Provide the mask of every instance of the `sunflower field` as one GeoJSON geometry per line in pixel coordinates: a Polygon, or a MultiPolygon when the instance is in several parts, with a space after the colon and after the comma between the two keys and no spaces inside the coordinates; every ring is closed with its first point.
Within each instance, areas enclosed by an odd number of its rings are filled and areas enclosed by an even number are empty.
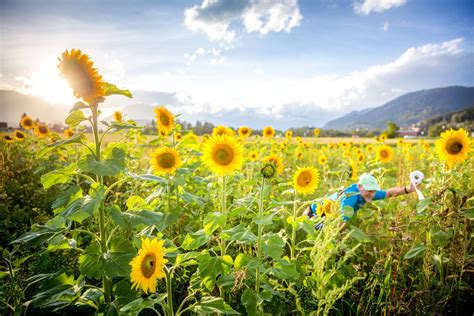
{"type": "Polygon", "coordinates": [[[446,131],[435,140],[389,142],[384,135],[366,142],[336,141],[323,144],[318,141],[320,130],[315,128],[313,137],[293,137],[291,130],[276,138],[274,127],[266,126],[261,135],[252,135],[251,128],[244,126],[236,130],[219,125],[211,135],[198,136],[177,124],[176,115],[164,106],[155,107],[158,137],[145,137],[140,126],[117,111],[110,122],[101,119],[101,104],[110,94],[133,98],[132,93],[104,81],[88,56],[78,49],[62,53],[58,67],[78,99],[64,120],[68,127],[62,136],[27,116],[19,118],[21,128],[11,134],[2,135],[0,158],[1,265],[0,304],[3,315],[97,314],[104,315],[189,315],[202,314],[293,315],[472,314],[474,260],[472,243],[474,210],[472,141],[464,129],[446,131]],[[410,172],[420,170],[426,176],[419,187],[425,198],[420,198],[414,193],[368,203],[357,212],[326,197],[356,182],[360,175],[368,172],[377,178],[382,188],[402,187],[410,184],[410,172]],[[317,204],[317,216],[310,218],[303,214],[311,204],[317,204]],[[92,135],[85,132],[85,126],[92,128],[92,135]]]}

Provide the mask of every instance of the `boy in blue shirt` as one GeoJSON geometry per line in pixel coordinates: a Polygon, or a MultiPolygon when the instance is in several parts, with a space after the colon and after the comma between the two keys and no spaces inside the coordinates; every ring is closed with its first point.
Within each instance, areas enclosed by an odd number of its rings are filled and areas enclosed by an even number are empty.
{"type": "MultiPolygon", "coordinates": [[[[385,190],[381,190],[377,180],[374,176],[367,174],[363,174],[359,179],[358,184],[353,184],[347,188],[328,197],[328,199],[334,201],[339,200],[341,213],[345,206],[349,206],[356,212],[366,203],[368,203],[374,200],[379,200],[394,196],[411,193],[417,190],[412,183],[409,187],[395,187],[385,190]]],[[[317,210],[318,204],[311,204],[304,213],[306,215],[310,218],[317,216],[317,210]]],[[[346,216],[343,216],[344,221],[348,221],[350,219],[346,216]]]]}

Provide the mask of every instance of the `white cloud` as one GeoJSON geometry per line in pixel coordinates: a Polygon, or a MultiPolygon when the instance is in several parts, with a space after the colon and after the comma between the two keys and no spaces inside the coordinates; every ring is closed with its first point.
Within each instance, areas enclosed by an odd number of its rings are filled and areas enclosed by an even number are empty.
{"type": "Polygon", "coordinates": [[[387,32],[390,26],[390,23],[387,21],[386,20],[381,28],[384,32],[387,32]]]}
{"type": "Polygon", "coordinates": [[[373,12],[382,12],[388,10],[392,8],[401,6],[405,4],[407,0],[363,0],[362,2],[358,1],[354,3],[353,8],[355,13],[366,16],[373,12]]]}
{"type": "Polygon", "coordinates": [[[263,35],[273,32],[279,32],[284,31],[289,32],[295,27],[299,25],[302,18],[299,9],[297,0],[204,0],[201,5],[194,6],[185,10],[185,24],[191,31],[201,31],[205,33],[211,41],[221,41],[229,43],[235,39],[236,31],[230,28],[232,22],[242,20],[247,32],[258,32],[263,35]]]}
{"type": "Polygon", "coordinates": [[[223,63],[226,58],[224,56],[220,56],[221,54],[221,49],[217,48],[211,48],[206,50],[202,47],[197,49],[192,54],[186,53],[184,55],[185,60],[186,58],[186,63],[188,66],[197,60],[198,56],[200,58],[204,58],[207,56],[211,58],[209,63],[213,66],[218,65],[223,63]]]}

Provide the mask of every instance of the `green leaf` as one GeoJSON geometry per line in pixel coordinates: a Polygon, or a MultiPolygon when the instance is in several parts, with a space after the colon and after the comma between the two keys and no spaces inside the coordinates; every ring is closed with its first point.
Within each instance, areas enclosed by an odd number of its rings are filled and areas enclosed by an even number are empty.
{"type": "Polygon", "coordinates": [[[71,109],[70,109],[69,113],[79,110],[86,109],[90,108],[90,106],[80,101],[78,103],[77,101],[71,109]]]}
{"type": "Polygon", "coordinates": [[[440,227],[434,226],[433,226],[430,231],[430,236],[434,243],[439,246],[441,247],[445,247],[449,242],[453,235],[453,230],[451,229],[446,230],[448,231],[443,231],[440,227]]]}
{"type": "Polygon", "coordinates": [[[101,278],[104,274],[104,259],[101,253],[101,249],[99,244],[95,241],[90,244],[80,256],[79,259],[79,267],[81,274],[90,277],[97,278],[101,278]]]}
{"type": "Polygon", "coordinates": [[[354,226],[352,226],[350,227],[349,236],[360,242],[366,243],[371,242],[372,242],[372,239],[360,229],[354,226]]]}
{"type": "Polygon", "coordinates": [[[224,240],[228,240],[237,241],[246,244],[253,244],[255,243],[257,239],[253,232],[252,231],[241,224],[240,224],[230,229],[222,231],[222,237],[224,240]]]}
{"type": "Polygon", "coordinates": [[[199,314],[209,314],[213,313],[230,314],[240,314],[229,306],[222,298],[207,296],[204,297],[194,306],[193,311],[199,314]]]}
{"type": "Polygon", "coordinates": [[[109,123],[108,126],[109,127],[116,130],[136,129],[141,129],[145,127],[143,126],[137,126],[136,124],[132,124],[125,122],[122,121],[122,122],[113,121],[109,123]]]}
{"type": "Polygon", "coordinates": [[[135,256],[136,252],[131,242],[125,239],[118,239],[118,238],[111,241],[108,246],[108,252],[104,256],[105,260],[104,265],[104,272],[106,276],[111,278],[116,277],[125,277],[130,275],[131,269],[129,264],[132,259],[135,256]]]}
{"type": "Polygon", "coordinates": [[[126,205],[128,210],[145,209],[151,209],[151,208],[145,200],[141,197],[136,195],[131,195],[127,200],[126,205]]]}
{"type": "Polygon", "coordinates": [[[203,285],[210,291],[214,289],[217,276],[224,273],[224,270],[220,258],[211,256],[207,253],[202,253],[198,258],[198,273],[201,279],[203,285]]]}
{"type": "Polygon", "coordinates": [[[118,143],[109,143],[107,147],[104,152],[104,160],[99,161],[91,154],[86,154],[81,157],[77,164],[82,171],[86,172],[90,172],[100,176],[113,176],[123,171],[125,167],[126,145],[118,143]]]}
{"type": "Polygon", "coordinates": [[[94,183],[91,187],[88,195],[74,200],[67,205],[65,211],[61,215],[65,218],[76,221],[80,223],[87,218],[93,215],[98,209],[104,198],[105,188],[101,185],[94,183]]]}
{"type": "Polygon", "coordinates": [[[194,250],[205,244],[209,241],[209,236],[203,231],[205,230],[199,230],[198,232],[192,233],[187,233],[181,247],[185,250],[194,250]]]}
{"type": "Polygon", "coordinates": [[[404,259],[409,259],[413,258],[422,257],[424,254],[426,247],[422,244],[416,244],[408,251],[404,257],[404,259]]]}
{"type": "Polygon", "coordinates": [[[204,220],[204,231],[207,235],[211,235],[216,229],[225,227],[224,226],[226,221],[226,216],[223,214],[219,212],[212,212],[207,214],[204,220]]]}
{"type": "Polygon", "coordinates": [[[53,150],[69,144],[78,143],[83,143],[83,142],[86,138],[85,134],[83,133],[77,133],[71,137],[64,140],[58,141],[54,143],[48,145],[40,150],[37,155],[41,158],[42,157],[49,152],[53,150]]]}
{"type": "Polygon", "coordinates": [[[432,206],[432,202],[429,198],[425,198],[425,199],[419,201],[416,206],[416,211],[418,215],[425,215],[427,209],[432,206]]]}
{"type": "Polygon", "coordinates": [[[474,208],[467,208],[469,209],[464,209],[462,212],[462,214],[468,218],[470,220],[474,220],[474,208]]]}
{"type": "Polygon", "coordinates": [[[283,249],[285,245],[285,241],[280,235],[276,234],[272,234],[265,236],[266,237],[262,245],[262,250],[265,255],[273,258],[276,259],[280,258],[282,253],[283,253],[283,249]]]}
{"type": "Polygon", "coordinates": [[[104,96],[115,95],[123,95],[129,98],[133,98],[132,93],[128,90],[124,90],[120,89],[116,86],[110,83],[104,82],[104,96]]]}
{"type": "Polygon", "coordinates": [[[122,227],[127,229],[138,228],[142,228],[146,226],[158,225],[163,222],[164,214],[160,212],[156,212],[147,210],[133,211],[121,212],[119,208],[117,206],[110,208],[113,221],[118,225],[122,227]]]}
{"type": "Polygon", "coordinates": [[[272,271],[276,277],[277,277],[283,280],[290,279],[297,281],[299,277],[299,274],[296,269],[296,265],[284,259],[280,258],[281,259],[275,259],[273,262],[273,266],[272,271]]]}
{"type": "Polygon", "coordinates": [[[58,196],[51,206],[53,210],[62,207],[66,206],[71,200],[77,198],[82,197],[82,191],[79,185],[73,185],[65,190],[65,191],[60,192],[58,196]]]}
{"type": "Polygon", "coordinates": [[[53,237],[61,232],[65,227],[65,222],[63,218],[58,216],[49,221],[44,225],[34,224],[29,232],[25,233],[11,243],[22,243],[27,242],[33,244],[41,244],[46,241],[50,240],[53,237]]]}
{"type": "Polygon", "coordinates": [[[275,213],[271,213],[267,215],[257,216],[252,219],[252,221],[258,225],[270,225],[272,222],[273,218],[275,215],[275,213]]]}
{"type": "Polygon", "coordinates": [[[41,176],[41,182],[44,188],[47,189],[56,184],[61,184],[68,183],[70,180],[72,176],[77,174],[76,169],[75,171],[76,167],[75,163],[61,169],[54,170],[48,173],[41,176]]]}
{"type": "Polygon", "coordinates": [[[185,191],[178,196],[185,202],[191,204],[193,203],[199,206],[200,207],[204,207],[205,203],[205,199],[203,199],[203,198],[185,191]]]}
{"type": "Polygon", "coordinates": [[[80,124],[83,120],[84,121],[88,119],[84,116],[84,113],[80,110],[76,110],[72,112],[71,112],[67,118],[66,117],[65,123],[71,127],[69,128],[74,128],[80,124]]]}
{"type": "Polygon", "coordinates": [[[245,307],[248,315],[250,316],[254,316],[258,315],[257,310],[258,306],[257,301],[257,297],[254,293],[251,288],[246,288],[243,293],[241,297],[241,301],[242,303],[245,307]]]}

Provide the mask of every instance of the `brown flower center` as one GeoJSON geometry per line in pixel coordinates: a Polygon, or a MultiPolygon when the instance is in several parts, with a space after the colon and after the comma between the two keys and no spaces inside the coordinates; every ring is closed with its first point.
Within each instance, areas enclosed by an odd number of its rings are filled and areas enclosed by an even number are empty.
{"type": "Polygon", "coordinates": [[[160,114],[159,118],[162,125],[167,126],[170,124],[170,120],[168,116],[164,113],[160,113],[160,114]]]}
{"type": "Polygon", "coordinates": [[[41,134],[46,134],[47,132],[47,128],[45,126],[41,126],[40,125],[39,130],[41,134]]]}
{"type": "Polygon", "coordinates": [[[388,152],[386,150],[382,150],[380,153],[381,158],[387,158],[388,156],[388,152]]]}
{"type": "Polygon", "coordinates": [[[164,169],[168,169],[174,167],[176,163],[176,160],[174,155],[170,153],[162,153],[158,158],[157,160],[160,167],[164,169]]]}
{"type": "Polygon", "coordinates": [[[298,176],[297,181],[298,185],[303,187],[305,186],[307,186],[311,183],[312,177],[311,173],[308,171],[302,171],[298,176]]]}
{"type": "Polygon", "coordinates": [[[225,144],[220,144],[213,149],[212,154],[213,160],[218,164],[223,166],[228,165],[233,161],[234,157],[234,152],[232,148],[229,145],[225,144]]]}
{"type": "Polygon", "coordinates": [[[148,253],[142,261],[140,266],[143,277],[144,275],[146,278],[150,278],[152,276],[156,269],[156,256],[152,253],[148,253]]]}
{"type": "Polygon", "coordinates": [[[449,154],[455,155],[461,152],[463,147],[463,144],[456,139],[455,139],[447,141],[446,150],[447,150],[449,154]]]}

